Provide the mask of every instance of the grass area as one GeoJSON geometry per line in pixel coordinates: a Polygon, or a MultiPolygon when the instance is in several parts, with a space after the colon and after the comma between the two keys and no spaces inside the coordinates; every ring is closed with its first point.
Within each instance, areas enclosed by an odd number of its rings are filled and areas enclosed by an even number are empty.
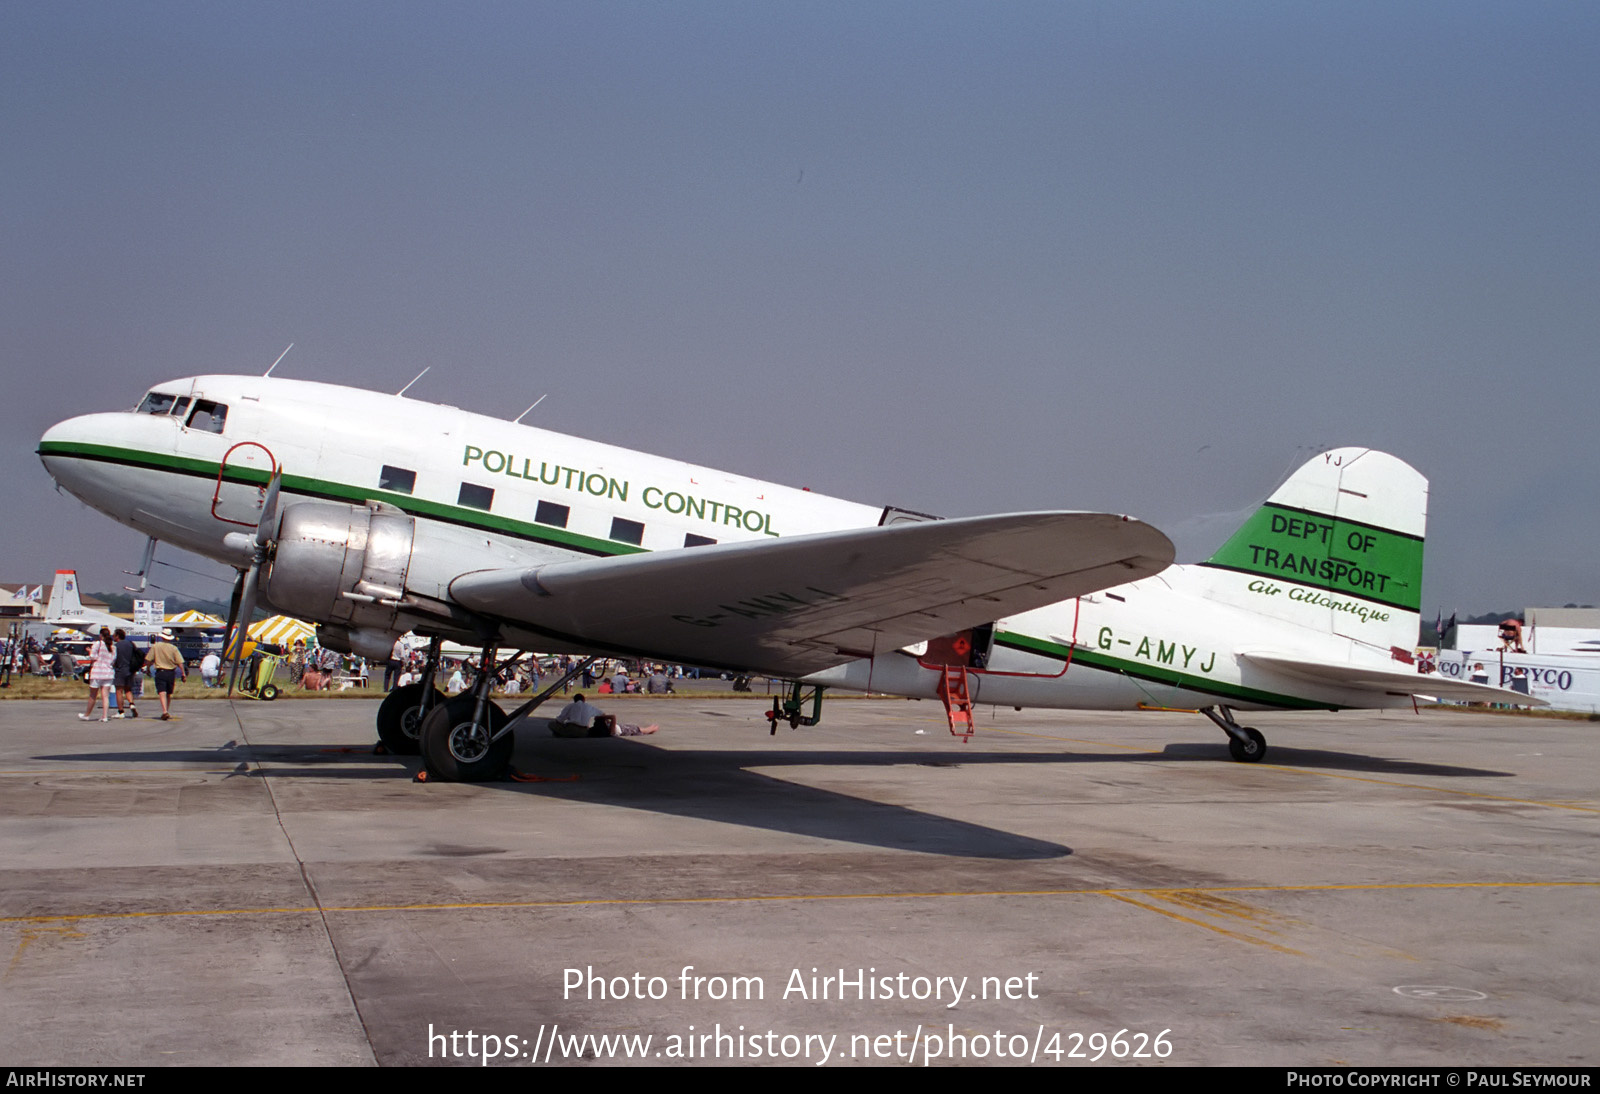
{"type": "Polygon", "coordinates": [[[1419,708],[1424,711],[1460,714],[1464,713],[1497,716],[1509,716],[1530,717],[1574,721],[1600,721],[1600,713],[1544,709],[1539,708],[1498,707],[1483,705],[1426,704],[1419,708]]]}
{"type": "MultiPolygon", "coordinates": [[[[591,701],[624,703],[645,699],[750,699],[769,705],[777,687],[768,692],[765,680],[753,681],[753,692],[732,692],[728,681],[717,679],[691,680],[674,680],[674,695],[623,694],[601,694],[590,688],[587,693],[591,701]]],[[[10,687],[0,688],[0,700],[66,700],[87,703],[88,687],[81,683],[28,676],[13,676],[10,687]]],[[[1488,715],[1534,717],[1573,721],[1600,721],[1600,713],[1518,708],[1438,704],[1420,706],[1423,711],[1488,715]]],[[[385,694],[379,686],[381,677],[368,689],[308,691],[291,685],[286,675],[279,676],[280,699],[324,699],[381,700],[385,694]]],[[[207,689],[196,674],[177,684],[174,702],[205,701],[227,698],[226,687],[207,689]]],[[[512,696],[495,693],[503,705],[515,706],[528,699],[529,693],[512,696]]],[[[146,680],[141,702],[158,705],[152,681],[146,680]]],[[[868,696],[847,692],[829,692],[829,698],[897,698],[892,696],[868,696]]],[[[253,702],[249,694],[236,693],[236,697],[253,702]]],[[[575,685],[568,694],[580,690],[575,685]]],[[[561,700],[558,694],[550,702],[561,700]]]]}
{"type": "MultiPolygon", "coordinates": [[[[641,699],[752,699],[767,704],[775,692],[766,692],[764,683],[756,682],[752,692],[733,692],[725,680],[684,680],[673,682],[678,691],[669,695],[625,694],[600,694],[591,689],[586,692],[591,700],[626,702],[641,699]]],[[[0,700],[68,700],[86,704],[89,690],[86,684],[29,676],[13,676],[10,687],[0,688],[0,700]]],[[[296,687],[284,675],[279,677],[280,699],[326,699],[381,700],[386,693],[381,690],[381,677],[368,689],[309,691],[296,687]]],[[[228,698],[226,687],[207,689],[195,674],[177,684],[173,702],[204,701],[228,698]]],[[[153,683],[147,679],[139,702],[158,705],[153,683]]],[[[495,693],[502,703],[514,705],[525,701],[531,693],[511,696],[495,693]]],[[[252,696],[236,692],[236,697],[252,702],[252,696]]],[[[549,701],[556,702],[562,697],[558,694],[549,701]]],[[[581,690],[574,686],[569,694],[581,690]]]]}

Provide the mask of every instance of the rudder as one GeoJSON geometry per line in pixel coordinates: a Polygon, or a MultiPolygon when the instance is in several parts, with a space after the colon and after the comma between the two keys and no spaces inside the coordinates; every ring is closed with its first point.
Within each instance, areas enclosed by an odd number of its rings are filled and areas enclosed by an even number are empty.
{"type": "Polygon", "coordinates": [[[55,573],[47,608],[48,617],[65,621],[83,617],[83,606],[78,592],[76,572],[71,570],[59,570],[55,573]]]}
{"type": "Polygon", "coordinates": [[[1371,449],[1341,448],[1318,455],[1295,472],[1203,566],[1241,577],[1216,575],[1216,592],[1228,592],[1227,599],[1261,613],[1377,646],[1410,652],[1417,642],[1428,491],[1427,479],[1399,458],[1371,449]]]}

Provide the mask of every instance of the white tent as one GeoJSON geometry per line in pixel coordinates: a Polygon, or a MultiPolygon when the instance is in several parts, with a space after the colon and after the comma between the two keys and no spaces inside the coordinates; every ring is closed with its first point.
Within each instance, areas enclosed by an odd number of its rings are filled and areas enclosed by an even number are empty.
{"type": "Polygon", "coordinates": [[[213,615],[196,610],[192,609],[179,613],[167,616],[165,621],[169,624],[184,625],[220,625],[225,623],[226,621],[213,615]]]}
{"type": "Polygon", "coordinates": [[[297,639],[305,641],[309,646],[315,635],[314,625],[287,616],[279,615],[258,622],[249,627],[247,631],[249,638],[259,643],[265,643],[289,647],[297,639]]]}

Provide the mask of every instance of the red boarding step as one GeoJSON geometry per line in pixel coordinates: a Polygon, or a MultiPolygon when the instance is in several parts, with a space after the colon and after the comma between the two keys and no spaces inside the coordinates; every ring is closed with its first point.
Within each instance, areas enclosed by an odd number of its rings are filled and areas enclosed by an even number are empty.
{"type": "Polygon", "coordinates": [[[943,673],[938,690],[946,708],[952,735],[959,736],[965,741],[969,741],[974,731],[971,702],[967,684],[967,674],[965,666],[948,664],[943,667],[943,673]]]}

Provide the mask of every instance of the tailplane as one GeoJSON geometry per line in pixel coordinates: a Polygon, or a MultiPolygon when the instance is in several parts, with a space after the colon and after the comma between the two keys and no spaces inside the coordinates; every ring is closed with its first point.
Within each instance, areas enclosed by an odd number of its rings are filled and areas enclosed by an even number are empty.
{"type": "Polygon", "coordinates": [[[1341,448],[1318,455],[1295,472],[1202,567],[1210,569],[1208,594],[1265,615],[1394,651],[1397,658],[1408,661],[1418,635],[1428,485],[1425,477],[1396,457],[1372,449],[1341,448]]]}

